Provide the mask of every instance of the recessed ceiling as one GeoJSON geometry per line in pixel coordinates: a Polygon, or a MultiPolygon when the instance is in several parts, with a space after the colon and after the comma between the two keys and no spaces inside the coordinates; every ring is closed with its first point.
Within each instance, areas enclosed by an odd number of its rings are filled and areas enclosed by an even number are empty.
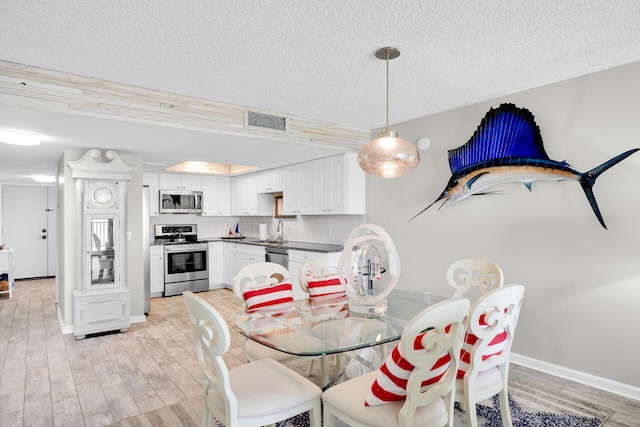
{"type": "MultiPolygon", "coordinates": [[[[66,8],[56,1],[4,0],[0,6],[0,60],[275,112],[331,122],[360,129],[378,129],[385,125],[385,64],[373,56],[380,47],[395,46],[402,55],[390,63],[389,120],[392,124],[424,116],[640,60],[640,8],[636,0],[566,2],[553,0],[510,2],[499,1],[449,2],[426,0],[319,1],[277,0],[266,2],[177,2],[169,0],[146,2],[88,0],[66,8]]],[[[214,133],[148,125],[7,106],[5,93],[0,79],[0,128],[16,128],[44,134],[45,142],[39,147],[1,146],[0,182],[15,181],[21,176],[54,168],[64,149],[108,148],[142,156],[152,169],[186,160],[244,164],[266,168],[341,152],[339,148],[306,146],[221,135],[214,133]]]]}

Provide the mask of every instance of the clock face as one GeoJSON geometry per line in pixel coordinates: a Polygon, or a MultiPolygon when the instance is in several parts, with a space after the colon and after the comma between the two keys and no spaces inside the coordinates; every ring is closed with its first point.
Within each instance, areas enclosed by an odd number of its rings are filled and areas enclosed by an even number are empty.
{"type": "Polygon", "coordinates": [[[108,209],[117,208],[118,202],[118,192],[116,183],[107,181],[89,181],[87,189],[87,207],[95,209],[108,209]]]}
{"type": "Polygon", "coordinates": [[[98,187],[94,192],[93,196],[98,203],[107,203],[112,200],[113,196],[112,192],[109,188],[105,187],[98,187]]]}

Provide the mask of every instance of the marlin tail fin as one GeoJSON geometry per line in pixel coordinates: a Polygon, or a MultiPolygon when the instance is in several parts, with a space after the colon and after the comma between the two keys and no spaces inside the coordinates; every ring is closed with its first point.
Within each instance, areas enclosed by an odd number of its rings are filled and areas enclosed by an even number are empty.
{"type": "Polygon", "coordinates": [[[585,194],[594,212],[600,223],[605,229],[607,228],[602,217],[593,192],[593,187],[599,175],[636,152],[640,150],[640,148],[629,150],[615,157],[583,174],[580,180],[580,183],[585,194]]]}

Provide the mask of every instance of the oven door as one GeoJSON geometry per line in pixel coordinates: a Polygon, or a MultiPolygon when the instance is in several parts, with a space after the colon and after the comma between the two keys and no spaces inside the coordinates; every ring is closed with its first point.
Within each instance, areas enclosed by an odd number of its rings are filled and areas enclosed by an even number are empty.
{"type": "Polygon", "coordinates": [[[208,279],[208,268],[207,264],[208,252],[208,245],[206,244],[187,244],[165,245],[165,284],[179,282],[208,279]]]}

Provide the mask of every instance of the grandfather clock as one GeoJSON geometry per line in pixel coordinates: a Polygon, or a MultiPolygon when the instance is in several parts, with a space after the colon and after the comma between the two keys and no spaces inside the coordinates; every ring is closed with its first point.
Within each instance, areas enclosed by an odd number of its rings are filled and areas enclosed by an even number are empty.
{"type": "Polygon", "coordinates": [[[74,334],[77,339],[83,339],[88,334],[117,330],[124,332],[130,327],[130,291],[127,284],[126,251],[127,219],[127,185],[131,178],[132,167],[126,164],[114,151],[108,150],[103,155],[98,149],[91,149],[79,160],[66,163],[72,172],[72,177],[75,182],[77,206],[76,251],[76,288],[73,293],[74,311],[74,334]]]}

